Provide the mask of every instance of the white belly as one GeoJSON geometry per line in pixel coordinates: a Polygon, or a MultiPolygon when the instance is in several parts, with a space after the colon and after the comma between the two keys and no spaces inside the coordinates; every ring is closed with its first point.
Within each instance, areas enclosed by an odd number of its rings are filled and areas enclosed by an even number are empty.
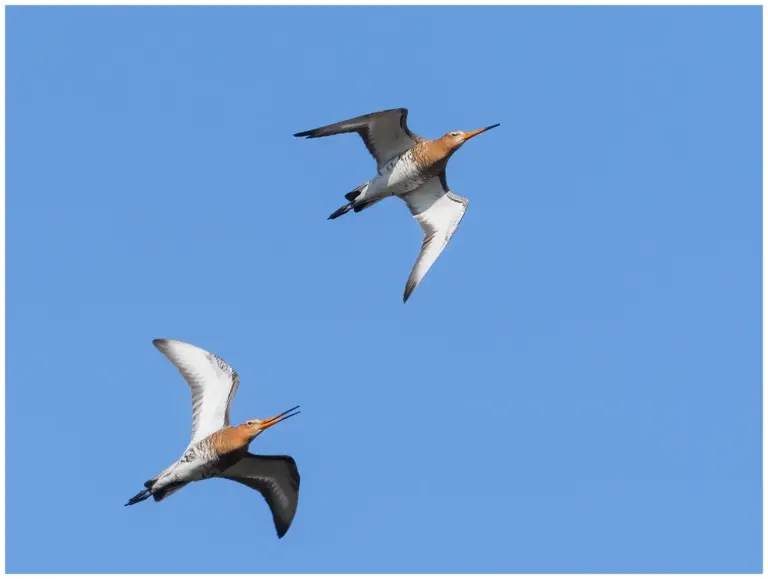
{"type": "Polygon", "coordinates": [[[159,476],[157,481],[154,487],[161,488],[182,482],[192,482],[206,479],[214,476],[216,472],[208,457],[199,456],[195,456],[190,459],[186,455],[170,467],[159,476]]]}
{"type": "Polygon", "coordinates": [[[165,476],[158,480],[158,483],[165,484],[169,484],[177,482],[191,482],[205,479],[206,471],[206,462],[198,460],[193,462],[179,462],[174,465],[165,476]]]}
{"type": "Polygon", "coordinates": [[[403,195],[413,190],[422,184],[426,180],[424,175],[420,171],[412,157],[411,151],[408,151],[400,157],[392,161],[383,167],[380,172],[371,184],[372,193],[376,195],[403,195]]]}

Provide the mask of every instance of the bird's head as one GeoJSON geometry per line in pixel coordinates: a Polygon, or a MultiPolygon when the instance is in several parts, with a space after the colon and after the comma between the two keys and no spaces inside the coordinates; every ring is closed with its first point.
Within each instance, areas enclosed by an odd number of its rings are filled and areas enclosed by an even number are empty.
{"type": "Polygon", "coordinates": [[[495,127],[499,126],[499,123],[480,129],[468,132],[462,131],[452,131],[444,135],[441,140],[447,143],[451,150],[456,150],[459,148],[470,139],[495,127]]]}
{"type": "Polygon", "coordinates": [[[252,440],[267,429],[287,419],[300,413],[299,411],[295,411],[300,407],[296,406],[286,411],[266,419],[251,419],[241,424],[238,428],[245,433],[248,439],[252,440]]]}

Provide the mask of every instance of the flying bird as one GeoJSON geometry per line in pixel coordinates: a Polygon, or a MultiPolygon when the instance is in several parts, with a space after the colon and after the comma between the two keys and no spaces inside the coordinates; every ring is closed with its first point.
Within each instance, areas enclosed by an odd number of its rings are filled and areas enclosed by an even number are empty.
{"type": "Polygon", "coordinates": [[[230,426],[229,409],[239,385],[239,375],[222,358],[190,344],[174,340],[156,339],[152,342],[177,368],[191,388],[193,413],[192,438],[180,459],[145,483],[145,489],[131,498],[125,506],[132,505],[152,497],[157,503],[192,482],[218,477],[235,481],[260,492],[271,510],[278,537],[283,537],[291,525],[297,508],[300,477],[293,457],[256,455],[248,452],[249,444],[265,430],[299,413],[295,407],[265,420],[252,419],[236,426],[230,426]]]}
{"type": "Polygon", "coordinates": [[[404,200],[416,220],[425,232],[419,255],[406,284],[403,299],[404,304],[437,259],[455,232],[468,206],[468,200],[451,191],[446,180],[446,167],[449,159],[467,140],[500,125],[496,124],[470,132],[452,131],[435,140],[428,140],[414,134],[407,127],[407,109],[399,108],[368,114],[315,129],[297,133],[295,137],[315,138],[355,132],[361,136],[368,150],[377,162],[377,175],[345,195],[348,202],[330,215],[328,219],[334,219],[352,210],[359,212],[390,196],[397,196],[404,200]]]}

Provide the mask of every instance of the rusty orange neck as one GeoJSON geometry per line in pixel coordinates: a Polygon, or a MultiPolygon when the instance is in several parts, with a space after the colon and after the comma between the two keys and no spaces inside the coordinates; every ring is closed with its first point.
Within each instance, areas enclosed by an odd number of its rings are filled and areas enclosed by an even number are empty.
{"type": "Polygon", "coordinates": [[[218,431],[211,436],[212,444],[217,454],[225,454],[237,451],[242,449],[246,449],[254,437],[242,426],[226,427],[218,431]]]}
{"type": "Polygon", "coordinates": [[[438,172],[445,168],[448,160],[457,149],[452,142],[442,138],[435,140],[427,140],[417,143],[413,148],[413,155],[414,159],[419,166],[438,172]]]}

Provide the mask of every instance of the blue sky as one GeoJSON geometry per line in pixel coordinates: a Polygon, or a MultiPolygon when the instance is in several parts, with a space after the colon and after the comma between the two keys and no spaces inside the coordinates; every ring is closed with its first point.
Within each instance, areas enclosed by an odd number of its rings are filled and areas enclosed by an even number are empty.
{"type": "Polygon", "coordinates": [[[7,16],[7,571],[20,572],[761,572],[761,8],[9,8],[7,16]],[[150,341],[155,337],[177,338],[216,352],[237,368],[243,380],[231,412],[235,422],[301,405],[304,413],[256,439],[252,452],[294,455],[303,477],[298,513],[286,538],[277,540],[265,502],[252,490],[224,480],[191,485],[165,502],[122,507],[149,477],[176,459],[188,441],[191,416],[188,388],[150,341]],[[450,161],[448,183],[471,204],[455,238],[405,306],[400,297],[423,236],[402,202],[392,199],[362,213],[327,222],[347,191],[373,175],[376,168],[356,135],[305,142],[291,134],[370,111],[408,106],[410,129],[429,138],[500,122],[502,126],[470,142],[450,161]]]}

